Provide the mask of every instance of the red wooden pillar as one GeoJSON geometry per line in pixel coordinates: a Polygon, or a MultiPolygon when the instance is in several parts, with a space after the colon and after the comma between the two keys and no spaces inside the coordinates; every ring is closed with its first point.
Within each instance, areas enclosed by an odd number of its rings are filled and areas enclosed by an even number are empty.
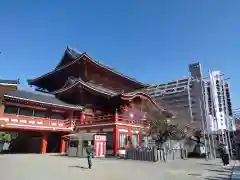
{"type": "Polygon", "coordinates": [[[83,110],[80,115],[80,123],[83,124],[84,122],[85,116],[83,110]]]}
{"type": "Polygon", "coordinates": [[[66,151],[66,141],[64,137],[61,137],[60,146],[60,153],[65,153],[66,151]]]}
{"type": "Polygon", "coordinates": [[[46,153],[47,151],[47,146],[48,142],[47,137],[47,133],[42,133],[41,146],[41,153],[46,153]]]}
{"type": "Polygon", "coordinates": [[[118,152],[119,144],[119,135],[117,125],[113,128],[113,155],[116,156],[118,152]]]}
{"type": "MultiPolygon", "coordinates": [[[[116,124],[113,129],[113,155],[116,156],[118,152],[119,144],[119,137],[118,128],[116,124]]],[[[116,122],[118,122],[118,113],[116,109],[116,112],[115,112],[113,121],[116,122]]]]}

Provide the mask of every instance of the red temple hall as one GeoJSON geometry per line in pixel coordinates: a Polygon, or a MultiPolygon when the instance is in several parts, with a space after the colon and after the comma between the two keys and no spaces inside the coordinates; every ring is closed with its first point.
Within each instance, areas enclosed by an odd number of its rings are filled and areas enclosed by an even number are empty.
{"type": "Polygon", "coordinates": [[[137,146],[141,144],[144,130],[149,127],[149,122],[146,117],[147,111],[145,107],[152,107],[163,111],[148,95],[143,93],[142,90],[149,86],[136,80],[126,76],[107,66],[93,59],[86,53],[81,53],[68,47],[59,63],[54,70],[34,79],[27,80],[29,85],[36,87],[36,92],[30,92],[17,89],[18,81],[0,81],[0,90],[4,92],[2,96],[3,104],[0,111],[1,131],[8,131],[21,132],[21,136],[16,144],[23,143],[23,139],[26,139],[26,132],[31,133],[31,137],[25,146],[30,148],[24,151],[41,153],[52,152],[56,147],[58,152],[66,152],[66,142],[65,135],[75,132],[105,133],[107,136],[107,154],[112,155],[117,155],[119,149],[125,147],[130,140],[132,146],[137,146]]]}

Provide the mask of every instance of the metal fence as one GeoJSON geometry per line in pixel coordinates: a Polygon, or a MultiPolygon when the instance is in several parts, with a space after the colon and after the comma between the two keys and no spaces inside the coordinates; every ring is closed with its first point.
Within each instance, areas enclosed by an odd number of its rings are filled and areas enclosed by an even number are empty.
{"type": "Polygon", "coordinates": [[[167,151],[163,149],[151,148],[153,149],[135,149],[127,150],[127,153],[126,158],[128,159],[144,161],[153,161],[151,162],[163,161],[167,162],[169,160],[181,159],[185,159],[187,157],[187,153],[185,149],[172,149],[167,151]]]}

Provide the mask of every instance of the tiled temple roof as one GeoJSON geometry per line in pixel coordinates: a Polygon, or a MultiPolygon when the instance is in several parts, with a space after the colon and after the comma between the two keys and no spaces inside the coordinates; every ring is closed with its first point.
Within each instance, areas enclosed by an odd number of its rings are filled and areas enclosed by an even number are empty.
{"type": "Polygon", "coordinates": [[[33,82],[40,79],[48,76],[58,71],[60,71],[77,63],[80,61],[88,59],[89,60],[100,67],[101,67],[118,75],[135,83],[138,84],[143,87],[147,86],[149,86],[145,84],[140,82],[135,79],[129,77],[119,72],[118,72],[112,68],[97,61],[90,57],[86,52],[82,53],[79,52],[68,47],[67,48],[64,55],[62,59],[55,69],[52,71],[37,78],[33,79],[29,79],[28,82],[31,85],[33,85],[33,82]],[[70,61],[69,59],[67,63],[65,61],[64,63],[64,58],[66,55],[70,55],[71,56],[70,61]]]}
{"type": "Polygon", "coordinates": [[[68,90],[79,85],[81,85],[82,88],[89,89],[93,91],[100,92],[98,93],[104,94],[111,97],[112,96],[118,95],[120,92],[115,91],[107,88],[102,85],[102,86],[93,82],[85,82],[80,78],[69,78],[65,85],[61,88],[60,89],[53,92],[51,93],[54,94],[58,94],[68,90]]]}
{"type": "Polygon", "coordinates": [[[15,85],[19,84],[19,80],[10,80],[0,79],[0,84],[17,84],[15,85]]]}
{"type": "Polygon", "coordinates": [[[51,105],[61,106],[61,107],[77,109],[82,109],[82,107],[81,106],[69,104],[62,101],[56,98],[55,96],[51,95],[37,94],[37,93],[20,90],[14,90],[16,91],[11,91],[4,95],[4,97],[8,98],[12,98],[22,100],[26,100],[32,102],[41,103],[51,105]]]}

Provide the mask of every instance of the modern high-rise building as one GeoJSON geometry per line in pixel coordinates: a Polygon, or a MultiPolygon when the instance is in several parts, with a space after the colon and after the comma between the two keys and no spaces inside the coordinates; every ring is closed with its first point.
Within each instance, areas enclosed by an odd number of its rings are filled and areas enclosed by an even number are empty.
{"type": "Polygon", "coordinates": [[[155,101],[160,103],[164,103],[164,105],[176,110],[181,115],[179,121],[184,121],[200,128],[208,129],[212,131],[219,129],[224,129],[235,130],[235,124],[232,119],[233,114],[232,109],[231,100],[228,82],[223,80],[222,79],[219,71],[212,72],[212,80],[209,78],[211,77],[203,78],[202,67],[200,63],[195,63],[189,65],[190,76],[165,83],[163,84],[153,85],[143,89],[142,91],[150,95],[155,101]],[[203,122],[205,122],[203,127],[203,122]],[[218,125],[215,124],[218,122],[218,125]]]}
{"type": "Polygon", "coordinates": [[[205,107],[204,100],[203,101],[204,95],[203,84],[202,77],[203,79],[201,64],[196,63],[189,65],[189,68],[191,76],[171,81],[163,84],[153,85],[143,89],[142,91],[148,94],[157,102],[162,103],[170,108],[175,110],[180,115],[181,121],[185,120],[185,123],[192,124],[201,128],[202,117],[204,116],[205,110],[204,112],[205,107]]]}

